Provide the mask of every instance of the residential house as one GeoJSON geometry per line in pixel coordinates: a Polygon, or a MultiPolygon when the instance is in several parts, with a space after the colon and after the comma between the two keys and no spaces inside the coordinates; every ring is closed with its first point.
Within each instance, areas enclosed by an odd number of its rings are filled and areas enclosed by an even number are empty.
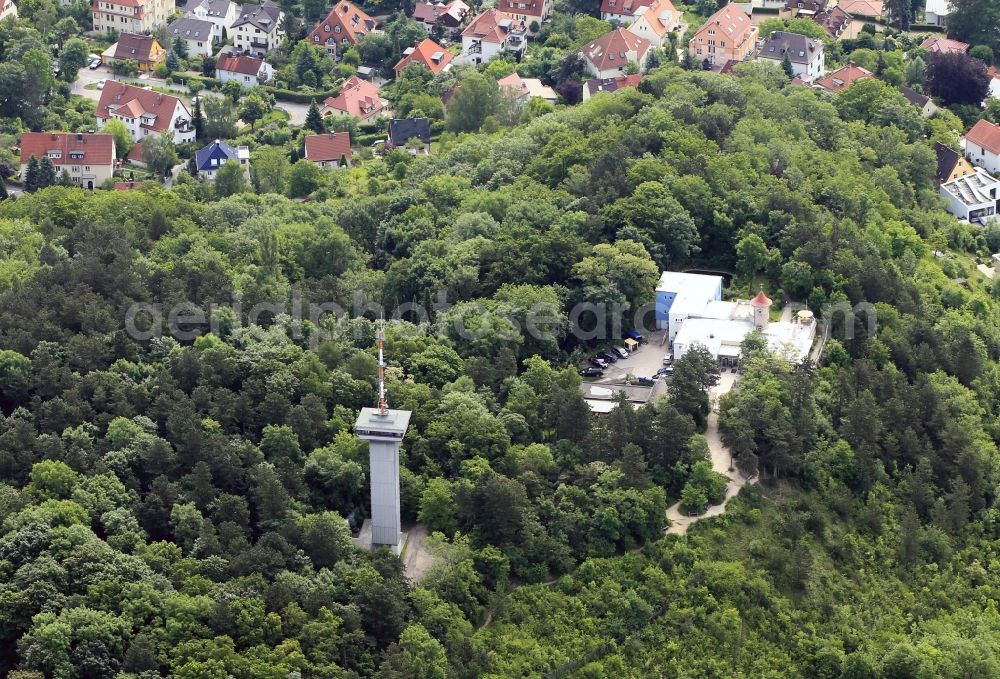
{"type": "Polygon", "coordinates": [[[899,91],[910,103],[919,108],[923,117],[928,118],[935,114],[939,109],[930,97],[919,93],[905,86],[900,86],[899,91]]]}
{"type": "Polygon", "coordinates": [[[453,0],[447,4],[440,2],[424,2],[415,4],[411,19],[423,23],[429,34],[437,26],[441,27],[445,33],[454,33],[461,27],[470,8],[463,0],[453,0]]]}
{"type": "MultiPolygon", "coordinates": [[[[137,142],[131,148],[125,159],[126,163],[142,168],[147,168],[147,164],[143,158],[142,142],[137,142]]],[[[130,179],[132,175],[130,171],[130,179]]]]}
{"type": "Polygon", "coordinates": [[[116,43],[104,53],[111,56],[104,61],[109,64],[113,62],[122,62],[133,59],[138,65],[141,72],[150,72],[165,59],[166,51],[153,36],[128,33],[121,33],[116,43]]]}
{"type": "Polygon", "coordinates": [[[216,78],[223,84],[232,81],[238,82],[245,88],[251,88],[269,81],[273,76],[274,70],[272,66],[261,59],[249,56],[229,53],[219,55],[216,66],[216,78]]]}
{"type": "Polygon", "coordinates": [[[185,15],[211,22],[214,27],[214,37],[219,44],[226,42],[229,33],[242,12],[241,6],[231,0],[191,0],[185,8],[185,15]]]}
{"type": "Polygon", "coordinates": [[[92,9],[93,31],[106,34],[111,31],[118,33],[126,32],[138,34],[151,33],[157,28],[165,25],[176,9],[174,0],[93,0],[92,9]]]}
{"type": "Polygon", "coordinates": [[[585,64],[586,71],[596,78],[603,79],[616,77],[624,74],[630,63],[634,64],[641,70],[645,65],[650,46],[648,41],[622,28],[618,28],[585,45],[580,52],[585,64]]]}
{"type": "Polygon", "coordinates": [[[710,65],[723,64],[729,60],[741,61],[753,57],[755,53],[758,30],[751,22],[749,16],[736,4],[730,3],[711,16],[694,35],[689,42],[689,54],[699,62],[706,62],[710,65]]]}
{"type": "Polygon", "coordinates": [[[819,12],[812,16],[811,19],[821,26],[830,38],[839,39],[843,33],[853,20],[853,17],[847,13],[839,6],[838,6],[819,12]]]}
{"type": "Polygon", "coordinates": [[[429,155],[430,151],[431,137],[429,118],[410,118],[408,119],[394,119],[389,122],[389,138],[388,147],[404,149],[412,155],[429,155]],[[407,144],[413,139],[418,139],[422,145],[419,149],[413,144],[407,144]]]}
{"type": "Polygon", "coordinates": [[[659,48],[669,45],[669,34],[679,23],[681,15],[674,7],[670,0],[656,0],[652,5],[638,7],[635,11],[633,20],[627,28],[628,31],[648,41],[655,47],[659,48]]]}
{"type": "Polygon", "coordinates": [[[792,66],[792,75],[800,77],[802,81],[809,82],[825,74],[825,63],[824,46],[821,41],[812,39],[800,34],[780,31],[774,31],[760,51],[758,55],[760,59],[772,61],[780,66],[783,65],[786,54],[792,66]]]}
{"type": "Polygon", "coordinates": [[[632,74],[634,75],[621,76],[603,79],[589,79],[584,84],[582,95],[583,102],[600,92],[613,92],[628,87],[636,87],[642,79],[642,74],[632,74]]]}
{"type": "Polygon", "coordinates": [[[409,64],[416,64],[425,68],[435,75],[448,71],[451,67],[453,55],[440,45],[427,37],[415,46],[407,48],[404,52],[402,58],[395,64],[394,70],[398,79],[403,71],[409,64]]]}
{"type": "Polygon", "coordinates": [[[497,0],[497,9],[512,19],[523,22],[531,32],[536,32],[540,27],[541,23],[548,19],[552,12],[553,0],[497,0]]]}
{"type": "Polygon", "coordinates": [[[373,32],[377,25],[376,21],[362,10],[346,0],[342,0],[336,4],[326,17],[316,24],[306,38],[312,44],[323,47],[333,56],[355,44],[361,36],[373,32]]]}
{"type": "Polygon", "coordinates": [[[269,52],[278,48],[285,36],[283,22],[285,14],[278,5],[265,0],[264,5],[243,5],[240,16],[233,24],[233,44],[238,50],[256,57],[262,57],[269,52]]]}
{"type": "Polygon", "coordinates": [[[794,16],[811,17],[827,10],[829,2],[829,0],[786,0],[784,7],[788,11],[794,16]]]}
{"type": "Polygon", "coordinates": [[[211,181],[215,179],[219,169],[230,160],[237,162],[242,166],[245,177],[249,180],[250,160],[250,152],[247,146],[234,147],[219,140],[216,140],[196,152],[195,157],[197,171],[199,176],[211,181]]]}
{"type": "Polygon", "coordinates": [[[988,94],[989,97],[1000,98],[1000,73],[995,66],[990,66],[987,71],[990,79],[988,94]]]}
{"type": "Polygon", "coordinates": [[[1000,126],[982,118],[965,134],[965,156],[975,166],[984,168],[988,172],[992,174],[1000,173],[1000,126]]]}
{"type": "Polygon", "coordinates": [[[543,84],[538,78],[523,78],[515,72],[499,80],[498,87],[501,92],[508,91],[516,97],[520,105],[524,105],[532,98],[540,98],[554,105],[558,100],[558,94],[549,86],[543,84]]]}
{"type": "Polygon", "coordinates": [[[188,56],[211,56],[215,50],[215,45],[221,38],[216,38],[217,28],[211,21],[204,20],[189,16],[184,16],[174,21],[168,26],[166,35],[172,47],[175,40],[179,38],[186,43],[188,56]]]}
{"type": "Polygon", "coordinates": [[[926,0],[924,18],[924,23],[937,26],[945,26],[946,20],[951,11],[950,0],[926,0]]]}
{"type": "Polygon", "coordinates": [[[352,154],[349,134],[345,132],[332,132],[328,133],[307,136],[304,141],[305,149],[305,159],[324,168],[351,167],[352,154]]]}
{"type": "Polygon", "coordinates": [[[838,4],[843,11],[853,16],[858,16],[864,18],[878,19],[884,15],[884,2],[881,0],[841,0],[838,4]]]}
{"type": "Polygon", "coordinates": [[[462,32],[462,53],[455,59],[455,63],[478,65],[487,62],[501,53],[508,52],[515,59],[519,60],[527,48],[526,29],[523,21],[514,20],[495,9],[489,9],[475,17],[472,21],[462,32]]]}
{"type": "Polygon", "coordinates": [[[68,172],[72,183],[92,190],[112,177],[116,159],[116,150],[113,136],[109,134],[77,133],[63,132],[56,133],[42,132],[27,132],[22,135],[20,142],[20,169],[22,181],[25,177],[29,160],[33,156],[39,159],[47,156],[55,166],[57,173],[68,172]]]}
{"type": "Polygon", "coordinates": [[[964,54],[968,52],[970,48],[969,44],[959,41],[941,37],[927,37],[920,45],[921,48],[933,53],[951,53],[964,54]]]}
{"type": "Polygon", "coordinates": [[[1000,197],[1000,181],[978,166],[974,173],[954,179],[940,186],[939,193],[948,203],[947,210],[957,218],[974,223],[984,224],[989,219],[995,217],[1000,197]]]}
{"type": "Polygon", "coordinates": [[[380,88],[373,83],[361,79],[356,76],[352,76],[344,82],[337,96],[326,98],[320,111],[322,116],[353,116],[365,120],[370,120],[386,112],[387,103],[380,98],[380,88]]]}
{"type": "Polygon", "coordinates": [[[172,135],[176,144],[194,140],[195,133],[190,114],[185,105],[176,97],[112,80],[108,80],[101,92],[101,96],[96,108],[97,129],[102,129],[107,122],[113,119],[121,121],[129,131],[133,141],[138,142],[148,136],[167,133],[172,135]]]}
{"type": "Polygon", "coordinates": [[[12,17],[17,18],[18,14],[17,6],[13,0],[0,0],[0,21],[8,17],[12,17]]]}
{"type": "Polygon", "coordinates": [[[873,73],[852,63],[850,63],[826,76],[814,81],[814,85],[828,92],[835,93],[839,92],[849,87],[856,81],[874,77],[873,73]]]}
{"type": "Polygon", "coordinates": [[[605,21],[622,23],[623,24],[632,22],[636,16],[636,12],[640,7],[647,8],[656,2],[656,0],[602,0],[600,11],[601,11],[601,19],[605,21]]]}
{"type": "Polygon", "coordinates": [[[962,154],[939,142],[934,142],[934,149],[937,159],[937,164],[935,177],[937,186],[948,183],[954,180],[974,173],[975,169],[972,165],[962,154]]]}

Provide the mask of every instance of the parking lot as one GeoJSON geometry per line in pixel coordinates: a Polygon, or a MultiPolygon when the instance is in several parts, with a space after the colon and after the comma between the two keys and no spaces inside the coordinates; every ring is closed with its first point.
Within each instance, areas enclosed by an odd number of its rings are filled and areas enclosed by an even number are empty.
{"type": "MultiPolygon", "coordinates": [[[[623,383],[627,374],[637,377],[654,377],[657,370],[663,367],[663,356],[669,349],[666,343],[662,343],[664,331],[658,331],[647,338],[629,357],[610,364],[604,370],[604,376],[591,380],[597,383],[623,383]]],[[[594,356],[599,351],[595,349],[588,356],[594,356]]],[[[591,367],[589,362],[580,367],[591,367]]],[[[657,380],[658,384],[663,380],[657,380]]]]}

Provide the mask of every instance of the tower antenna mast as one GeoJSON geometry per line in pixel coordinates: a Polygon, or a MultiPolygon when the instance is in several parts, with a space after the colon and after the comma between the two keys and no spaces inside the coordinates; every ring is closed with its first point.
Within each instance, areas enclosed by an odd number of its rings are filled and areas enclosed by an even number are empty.
{"type": "Polygon", "coordinates": [[[379,379],[378,392],[379,397],[378,404],[379,415],[387,415],[387,407],[385,381],[385,370],[386,364],[384,358],[384,316],[380,315],[377,336],[378,360],[378,381],[379,379]]]}

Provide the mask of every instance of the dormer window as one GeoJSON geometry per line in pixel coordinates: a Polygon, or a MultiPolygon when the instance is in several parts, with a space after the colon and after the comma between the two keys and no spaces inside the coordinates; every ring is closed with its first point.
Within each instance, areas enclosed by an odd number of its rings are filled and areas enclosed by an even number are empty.
{"type": "Polygon", "coordinates": [[[339,33],[341,32],[341,28],[340,25],[338,25],[334,27],[334,32],[339,33]]]}
{"type": "Polygon", "coordinates": [[[327,23],[324,27],[324,31],[326,32],[330,32],[331,30],[331,26],[328,24],[327,23]]]}

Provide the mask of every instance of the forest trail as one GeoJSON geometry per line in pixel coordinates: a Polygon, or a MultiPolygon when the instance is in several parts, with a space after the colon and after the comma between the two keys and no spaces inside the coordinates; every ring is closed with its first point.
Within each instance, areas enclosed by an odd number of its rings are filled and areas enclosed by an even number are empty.
{"type": "Polygon", "coordinates": [[[705,435],[708,444],[713,470],[726,476],[729,480],[727,486],[725,500],[720,504],[711,506],[702,514],[695,516],[685,516],[680,509],[680,501],[667,508],[666,516],[672,523],[665,533],[684,535],[690,526],[698,521],[724,513],[728,502],[739,493],[740,489],[748,483],[756,483],[756,478],[746,479],[734,466],[731,470],[732,461],[729,451],[722,442],[718,424],[718,399],[730,391],[738,379],[738,375],[728,372],[723,372],[720,377],[720,383],[710,391],[709,395],[712,408],[707,420],[705,435]]]}

